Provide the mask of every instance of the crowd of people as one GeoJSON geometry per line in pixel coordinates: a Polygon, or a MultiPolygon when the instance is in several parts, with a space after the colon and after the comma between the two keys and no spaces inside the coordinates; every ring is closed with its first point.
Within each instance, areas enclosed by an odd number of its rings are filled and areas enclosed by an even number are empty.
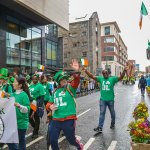
{"type": "MultiPolygon", "coordinates": [[[[70,144],[74,146],[79,150],[83,150],[83,144],[76,138],[75,133],[75,123],[77,119],[76,110],[76,100],[75,100],[77,93],[82,93],[84,92],[91,93],[94,89],[99,87],[97,83],[99,83],[101,95],[100,100],[100,115],[99,120],[98,127],[94,128],[94,132],[102,132],[105,118],[106,108],[108,107],[110,111],[111,117],[111,124],[110,128],[114,129],[115,125],[115,121],[114,98],[114,87],[117,82],[123,79],[123,78],[127,69],[126,67],[120,77],[114,76],[109,76],[107,69],[102,72],[103,76],[96,76],[92,75],[89,71],[82,67],[82,70],[92,79],[86,80],[82,80],[81,76],[81,72],[79,70],[80,66],[77,60],[73,60],[71,65],[74,70],[73,74],[68,74],[63,71],[57,71],[53,78],[49,76],[42,74],[39,75],[37,72],[31,76],[28,75],[19,77],[16,73],[8,77],[8,68],[0,68],[0,88],[1,94],[0,96],[4,98],[9,97],[15,97],[15,102],[17,121],[19,141],[19,144],[11,143],[7,143],[10,150],[26,150],[26,143],[25,136],[28,128],[29,122],[33,129],[32,138],[37,138],[39,133],[40,123],[40,118],[42,118],[44,114],[44,109],[46,108],[47,115],[48,131],[48,142],[51,146],[52,150],[59,150],[58,141],[59,135],[62,130],[70,144]]],[[[2,147],[4,143],[1,143],[0,146],[2,147]]]]}

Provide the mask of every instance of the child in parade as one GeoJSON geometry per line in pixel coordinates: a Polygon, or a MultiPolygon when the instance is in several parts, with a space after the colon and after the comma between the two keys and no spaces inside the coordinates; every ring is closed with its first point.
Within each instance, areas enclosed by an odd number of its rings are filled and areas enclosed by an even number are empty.
{"type": "MultiPolygon", "coordinates": [[[[48,110],[53,112],[52,117],[52,121],[50,122],[48,132],[50,136],[50,143],[52,150],[59,150],[58,143],[58,139],[61,131],[63,131],[64,134],[71,145],[76,146],[78,150],[83,150],[83,144],[82,144],[76,139],[75,134],[75,123],[77,119],[76,112],[76,103],[74,98],[76,97],[76,90],[80,82],[80,74],[75,73],[73,76],[74,78],[71,83],[67,83],[68,75],[64,73],[66,72],[60,71],[56,73],[54,77],[55,81],[59,84],[58,87],[54,93],[53,93],[52,97],[46,107],[48,110]]],[[[72,60],[72,68],[76,70],[77,72],[79,69],[79,65],[77,61],[76,60],[72,60]]]]}
{"type": "Polygon", "coordinates": [[[44,89],[42,85],[39,81],[39,77],[38,74],[35,74],[34,76],[33,74],[32,83],[29,87],[31,98],[31,104],[35,103],[33,104],[36,105],[36,109],[32,107],[31,106],[30,116],[30,120],[29,118],[30,123],[33,128],[33,133],[32,138],[36,138],[38,137],[38,133],[40,125],[40,117],[42,117],[44,112],[43,107],[44,101],[44,97],[45,93],[44,89]]]}
{"type": "Polygon", "coordinates": [[[28,86],[26,84],[26,80],[23,78],[17,78],[19,79],[15,79],[13,85],[15,92],[13,95],[15,98],[15,104],[16,108],[17,124],[18,128],[19,144],[9,143],[8,146],[10,150],[26,150],[26,142],[25,138],[27,127],[28,129],[29,121],[29,114],[30,108],[29,93],[28,86]]]}

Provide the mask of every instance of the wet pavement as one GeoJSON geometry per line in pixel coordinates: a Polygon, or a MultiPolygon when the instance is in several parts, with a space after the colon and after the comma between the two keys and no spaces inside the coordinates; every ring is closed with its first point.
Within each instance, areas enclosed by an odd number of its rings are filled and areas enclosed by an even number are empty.
{"type": "MultiPolygon", "coordinates": [[[[136,105],[141,101],[145,101],[149,108],[150,108],[150,98],[145,93],[145,97],[141,97],[140,91],[138,88],[137,83],[137,81],[135,85],[123,85],[119,82],[115,87],[115,95],[116,95],[115,99],[116,121],[116,126],[114,130],[110,129],[110,120],[111,122],[110,114],[108,109],[105,117],[105,121],[103,131],[103,133],[96,136],[94,136],[95,132],[94,133],[93,128],[97,127],[98,123],[99,115],[99,99],[100,95],[98,91],[92,94],[78,98],[77,99],[77,110],[79,118],[78,119],[76,127],[76,133],[79,137],[77,138],[81,138],[81,142],[85,145],[85,149],[84,150],[88,149],[89,150],[107,150],[110,146],[111,145],[115,147],[114,150],[130,150],[130,139],[129,134],[127,130],[127,127],[130,121],[133,120],[132,115],[132,113],[136,105]]],[[[30,137],[27,137],[27,150],[47,150],[46,143],[46,138],[47,126],[45,122],[47,118],[43,118],[41,121],[40,134],[38,138],[34,140],[32,140],[31,135],[31,126],[29,129],[27,135],[30,137]]],[[[74,148],[68,144],[64,137],[60,137],[60,150],[75,150],[75,148],[74,148]]]]}

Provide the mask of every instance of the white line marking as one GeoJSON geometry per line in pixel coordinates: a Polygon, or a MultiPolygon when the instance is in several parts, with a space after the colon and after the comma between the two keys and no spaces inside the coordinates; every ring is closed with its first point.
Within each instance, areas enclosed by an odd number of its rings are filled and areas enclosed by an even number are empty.
{"type": "Polygon", "coordinates": [[[37,142],[44,138],[45,137],[41,136],[37,138],[26,145],[26,147],[28,147],[37,142]]]}
{"type": "Polygon", "coordinates": [[[31,133],[27,134],[25,137],[27,138],[31,136],[33,134],[31,133]]]}
{"type": "Polygon", "coordinates": [[[85,111],[77,116],[78,118],[86,113],[92,109],[89,109],[85,111]]]}
{"type": "Polygon", "coordinates": [[[117,142],[118,141],[112,141],[108,149],[109,150],[115,150],[115,149],[117,142]]]}
{"type": "MultiPolygon", "coordinates": [[[[31,133],[28,134],[24,137],[27,138],[31,136],[33,134],[31,133]]],[[[7,148],[9,146],[5,145],[4,145],[3,149],[7,148]]]]}
{"type": "Polygon", "coordinates": [[[95,138],[90,138],[86,144],[84,146],[83,150],[87,150],[93,142],[94,142],[95,138]]]}

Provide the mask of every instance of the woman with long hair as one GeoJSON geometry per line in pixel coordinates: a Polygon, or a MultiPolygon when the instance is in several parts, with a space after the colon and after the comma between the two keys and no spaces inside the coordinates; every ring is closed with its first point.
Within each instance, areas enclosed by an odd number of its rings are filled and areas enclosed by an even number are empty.
{"type": "Polygon", "coordinates": [[[26,150],[26,142],[25,138],[27,127],[28,129],[29,121],[29,115],[30,107],[29,92],[28,87],[24,78],[17,78],[14,80],[13,87],[15,91],[14,94],[15,100],[16,112],[17,120],[18,132],[19,140],[19,144],[9,143],[8,146],[10,150],[26,150]]]}

